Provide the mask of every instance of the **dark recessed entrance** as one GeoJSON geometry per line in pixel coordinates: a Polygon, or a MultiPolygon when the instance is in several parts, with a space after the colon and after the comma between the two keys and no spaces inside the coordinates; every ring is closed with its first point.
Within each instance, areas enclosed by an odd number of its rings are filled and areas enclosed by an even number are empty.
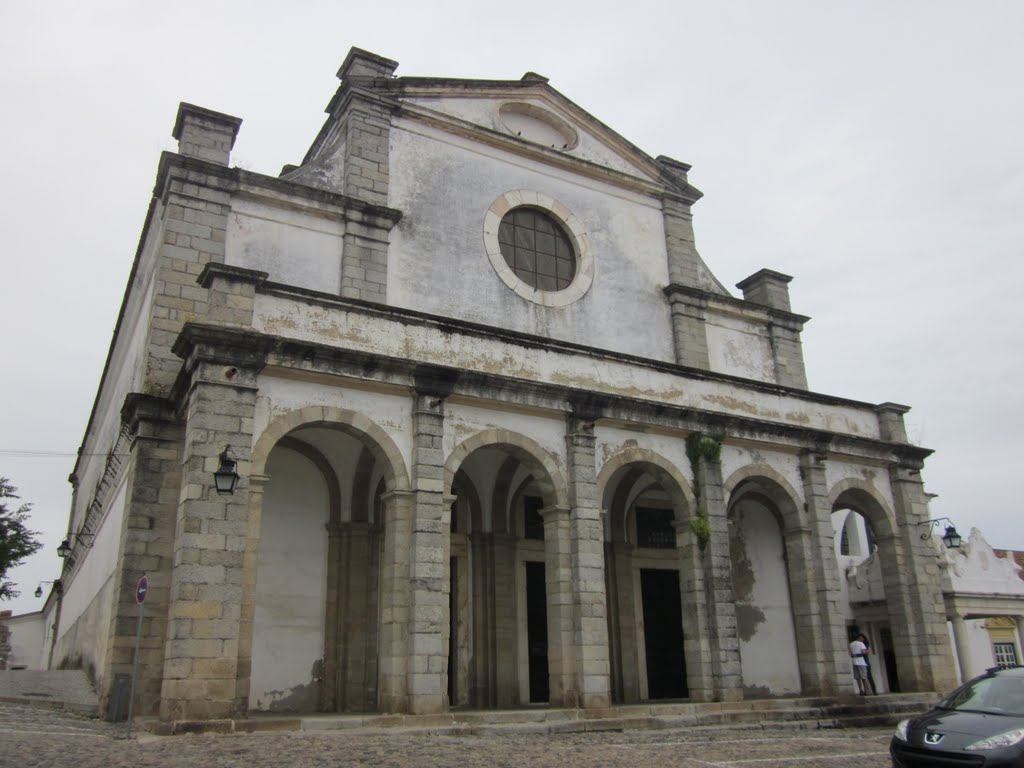
{"type": "Polygon", "coordinates": [[[549,683],[547,625],[547,609],[545,571],[545,565],[541,562],[526,562],[526,587],[529,676],[529,699],[531,703],[549,701],[549,683]]]}
{"type": "Polygon", "coordinates": [[[682,698],[688,696],[685,671],[679,574],[677,570],[641,569],[641,585],[649,699],[682,698]]]}

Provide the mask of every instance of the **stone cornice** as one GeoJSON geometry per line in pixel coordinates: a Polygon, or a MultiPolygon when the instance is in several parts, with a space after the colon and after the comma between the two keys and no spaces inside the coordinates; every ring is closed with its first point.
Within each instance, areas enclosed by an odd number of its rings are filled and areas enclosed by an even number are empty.
{"type": "Polygon", "coordinates": [[[674,297],[684,297],[704,307],[716,304],[743,313],[755,312],[762,313],[782,325],[799,330],[812,318],[806,316],[781,310],[733,297],[711,292],[706,290],[677,283],[671,283],[662,290],[670,300],[674,297]]]}
{"type": "Polygon", "coordinates": [[[167,194],[169,181],[183,173],[196,172],[221,181],[219,189],[233,193],[244,192],[252,194],[263,192],[283,196],[275,202],[296,204],[303,201],[333,208],[338,215],[348,220],[361,220],[367,217],[375,219],[388,230],[401,219],[402,214],[399,210],[366,202],[356,198],[287,180],[206,161],[165,151],[161,156],[153,195],[162,200],[167,194]]]}
{"type": "MultiPolygon", "coordinates": [[[[426,380],[443,382],[452,394],[474,399],[489,399],[522,406],[573,413],[591,420],[606,419],[672,430],[712,432],[759,443],[782,443],[795,452],[803,448],[866,458],[876,462],[919,468],[931,450],[907,444],[785,424],[740,415],[720,413],[621,396],[588,392],[561,385],[522,380],[506,376],[423,364],[414,361],[256,333],[234,328],[188,324],[173,348],[177,354],[221,364],[239,364],[240,355],[253,364],[316,375],[371,381],[417,390],[426,380]]],[[[691,369],[665,365],[681,375],[690,375],[691,369]]],[[[801,390],[788,390],[794,394],[808,395],[801,390]]],[[[821,396],[804,398],[822,402],[821,396]]]]}

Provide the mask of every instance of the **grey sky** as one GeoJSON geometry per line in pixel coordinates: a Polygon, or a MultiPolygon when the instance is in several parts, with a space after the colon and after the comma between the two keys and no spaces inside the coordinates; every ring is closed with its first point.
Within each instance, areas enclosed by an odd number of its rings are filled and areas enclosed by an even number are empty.
{"type": "Polygon", "coordinates": [[[699,250],[727,286],[766,266],[792,275],[793,311],[811,316],[803,342],[811,389],[866,401],[907,403],[911,440],[937,450],[925,469],[933,516],[951,516],[964,533],[977,524],[995,546],[1024,549],[1016,491],[1016,435],[1024,430],[1019,391],[1024,375],[1016,334],[1024,327],[1020,287],[1024,274],[1024,44],[1024,2],[793,2],[627,2],[440,3],[250,2],[100,2],[0,2],[0,170],[4,374],[0,379],[0,470],[35,507],[33,521],[47,547],[15,573],[23,596],[3,606],[22,613],[42,606],[31,594],[38,581],[60,575],[55,548],[66,530],[73,457],[12,456],[14,449],[74,454],[82,439],[151,192],[159,153],[175,146],[170,134],[178,102],[184,100],[244,118],[233,159],[250,170],[276,175],[283,164],[299,162],[321,125],[343,55],[353,44],[400,61],[398,74],[518,79],[527,69],[547,75],[554,87],[651,155],[665,154],[694,165],[689,179],[706,194],[694,209],[699,250]]]}

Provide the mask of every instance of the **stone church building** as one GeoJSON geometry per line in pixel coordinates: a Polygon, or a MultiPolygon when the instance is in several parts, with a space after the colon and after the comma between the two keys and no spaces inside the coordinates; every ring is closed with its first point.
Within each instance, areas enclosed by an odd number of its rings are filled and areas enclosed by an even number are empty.
{"type": "Polygon", "coordinates": [[[908,443],[901,405],[856,402],[809,390],[799,336],[808,319],[791,310],[787,276],[765,268],[738,283],[738,298],[713,274],[695,247],[691,211],[700,198],[684,162],[646,154],[532,73],[507,81],[395,76],[396,62],[353,48],[342,65],[326,122],[301,162],[272,177],[229,165],[241,119],[184,103],[172,128],[179,152],[163,154],[108,358],[74,472],[68,555],[52,617],[52,663],[87,667],[105,696],[131,671],[137,623],[136,583],[148,576],[135,712],[171,720],[241,717],[250,712],[410,712],[540,705],[589,708],[660,699],[703,701],[852,692],[842,574],[837,564],[833,512],[853,509],[870,523],[886,599],[884,615],[903,691],[944,690],[954,681],[936,551],[920,534],[929,513],[920,471],[929,451],[908,443]],[[238,462],[234,493],[218,494],[213,479],[225,456],[238,462]]]}

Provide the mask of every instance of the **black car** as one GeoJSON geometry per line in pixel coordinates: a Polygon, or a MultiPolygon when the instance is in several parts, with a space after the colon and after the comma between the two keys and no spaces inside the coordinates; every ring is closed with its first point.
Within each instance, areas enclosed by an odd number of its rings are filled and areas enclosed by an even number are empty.
{"type": "Polygon", "coordinates": [[[1000,766],[1024,768],[1024,666],[991,670],[963,685],[923,715],[899,723],[889,747],[894,768],[941,768],[945,766],[984,767],[1000,766]]]}

